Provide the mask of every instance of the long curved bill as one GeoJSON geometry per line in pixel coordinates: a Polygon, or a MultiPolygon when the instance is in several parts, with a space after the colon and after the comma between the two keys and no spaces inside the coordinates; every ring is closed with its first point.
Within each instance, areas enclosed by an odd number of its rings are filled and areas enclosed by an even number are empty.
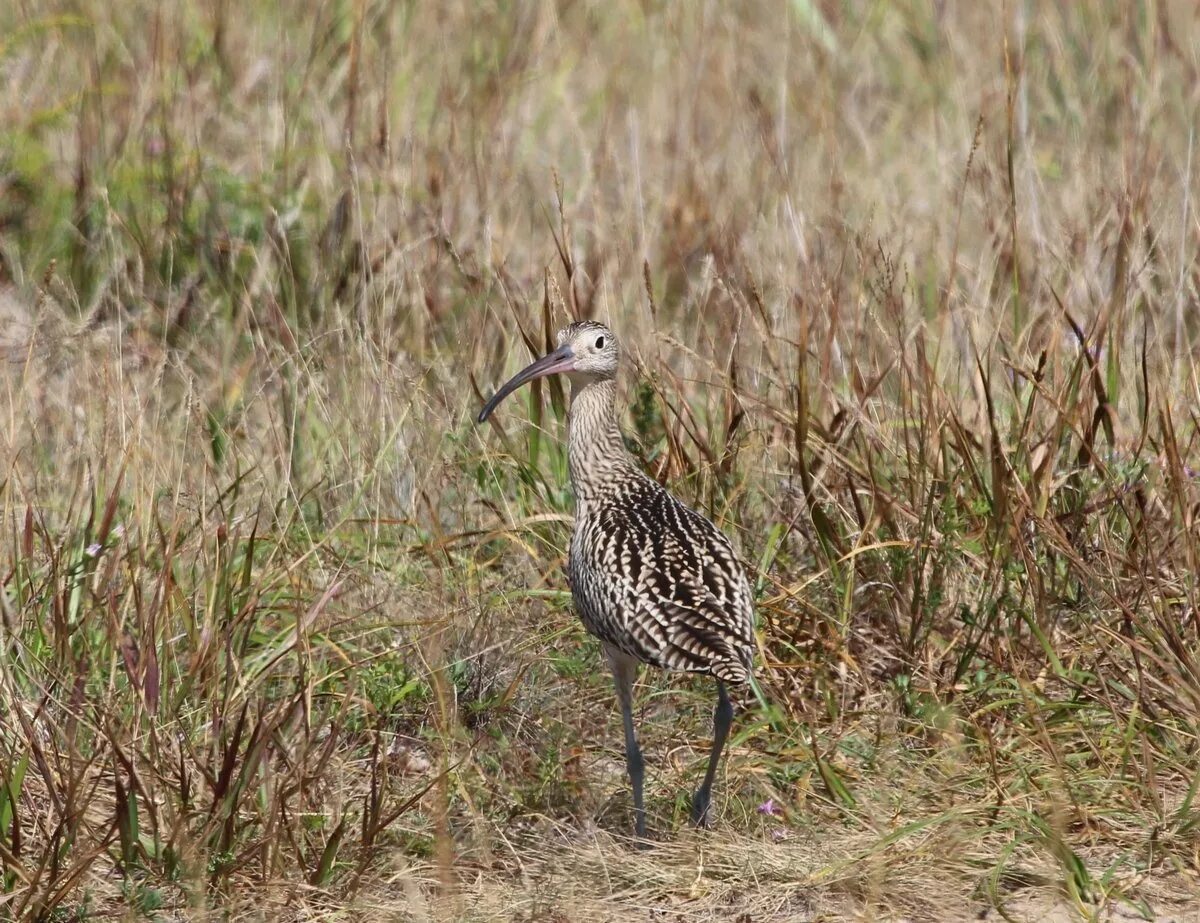
{"type": "Polygon", "coordinates": [[[477,417],[479,423],[485,422],[499,404],[510,394],[523,385],[535,379],[553,374],[572,371],[575,363],[575,355],[569,346],[564,345],[537,360],[518,373],[502,386],[484,406],[477,417]]]}

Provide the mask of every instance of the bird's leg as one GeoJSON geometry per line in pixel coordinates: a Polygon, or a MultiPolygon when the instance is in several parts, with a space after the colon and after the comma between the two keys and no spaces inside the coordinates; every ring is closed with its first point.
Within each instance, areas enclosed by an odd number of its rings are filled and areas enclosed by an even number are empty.
{"type": "Polygon", "coordinates": [[[699,826],[708,826],[710,822],[708,813],[711,799],[711,790],[719,760],[733,719],[733,707],[728,695],[724,682],[717,680],[718,701],[714,711],[714,737],[708,767],[702,784],[693,797],[692,810],[692,821],[699,826]]]}
{"type": "Polygon", "coordinates": [[[633,719],[633,685],[637,672],[637,660],[611,647],[606,649],[614,677],[617,696],[620,704],[624,729],[626,762],[632,789],[635,817],[635,831],[637,836],[644,839],[646,835],[645,816],[643,796],[644,761],[636,736],[633,719]]]}

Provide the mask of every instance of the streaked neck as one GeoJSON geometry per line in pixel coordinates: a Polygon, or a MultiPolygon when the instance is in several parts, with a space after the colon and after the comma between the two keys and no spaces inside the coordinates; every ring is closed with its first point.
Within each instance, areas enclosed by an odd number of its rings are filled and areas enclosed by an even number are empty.
{"type": "Polygon", "coordinates": [[[617,421],[616,404],[616,380],[609,379],[584,383],[572,383],[572,396],[568,429],[568,457],[570,477],[577,499],[584,500],[638,473],[638,468],[625,447],[617,421]]]}

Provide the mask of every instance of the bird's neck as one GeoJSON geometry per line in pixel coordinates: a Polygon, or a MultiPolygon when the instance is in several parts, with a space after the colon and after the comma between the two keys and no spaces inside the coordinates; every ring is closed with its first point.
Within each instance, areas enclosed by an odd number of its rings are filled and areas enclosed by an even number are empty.
{"type": "Polygon", "coordinates": [[[571,482],[578,500],[588,500],[639,471],[625,447],[617,420],[615,379],[593,381],[573,381],[568,430],[568,459],[571,482]]]}

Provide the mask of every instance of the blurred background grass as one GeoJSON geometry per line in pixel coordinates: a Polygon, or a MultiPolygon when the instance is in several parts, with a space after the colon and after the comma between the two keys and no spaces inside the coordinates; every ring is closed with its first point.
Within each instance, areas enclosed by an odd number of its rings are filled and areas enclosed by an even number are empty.
{"type": "Polygon", "coordinates": [[[614,919],[649,905],[688,919],[953,918],[1000,907],[1017,916],[1183,913],[1199,869],[1196,658],[1198,242],[1194,148],[1200,36],[1191,3],[661,3],[232,3],[15,0],[0,10],[0,359],[5,391],[0,686],[0,913],[16,920],[178,916],[614,919]],[[756,575],[763,704],[743,701],[711,835],[688,830],[686,791],[703,762],[709,717],[703,683],[647,674],[640,692],[657,851],[634,854],[609,679],[570,610],[561,568],[570,522],[559,391],[539,390],[481,431],[470,422],[484,396],[572,315],[612,323],[632,358],[626,432],[647,469],[723,525],[756,575]]]}

